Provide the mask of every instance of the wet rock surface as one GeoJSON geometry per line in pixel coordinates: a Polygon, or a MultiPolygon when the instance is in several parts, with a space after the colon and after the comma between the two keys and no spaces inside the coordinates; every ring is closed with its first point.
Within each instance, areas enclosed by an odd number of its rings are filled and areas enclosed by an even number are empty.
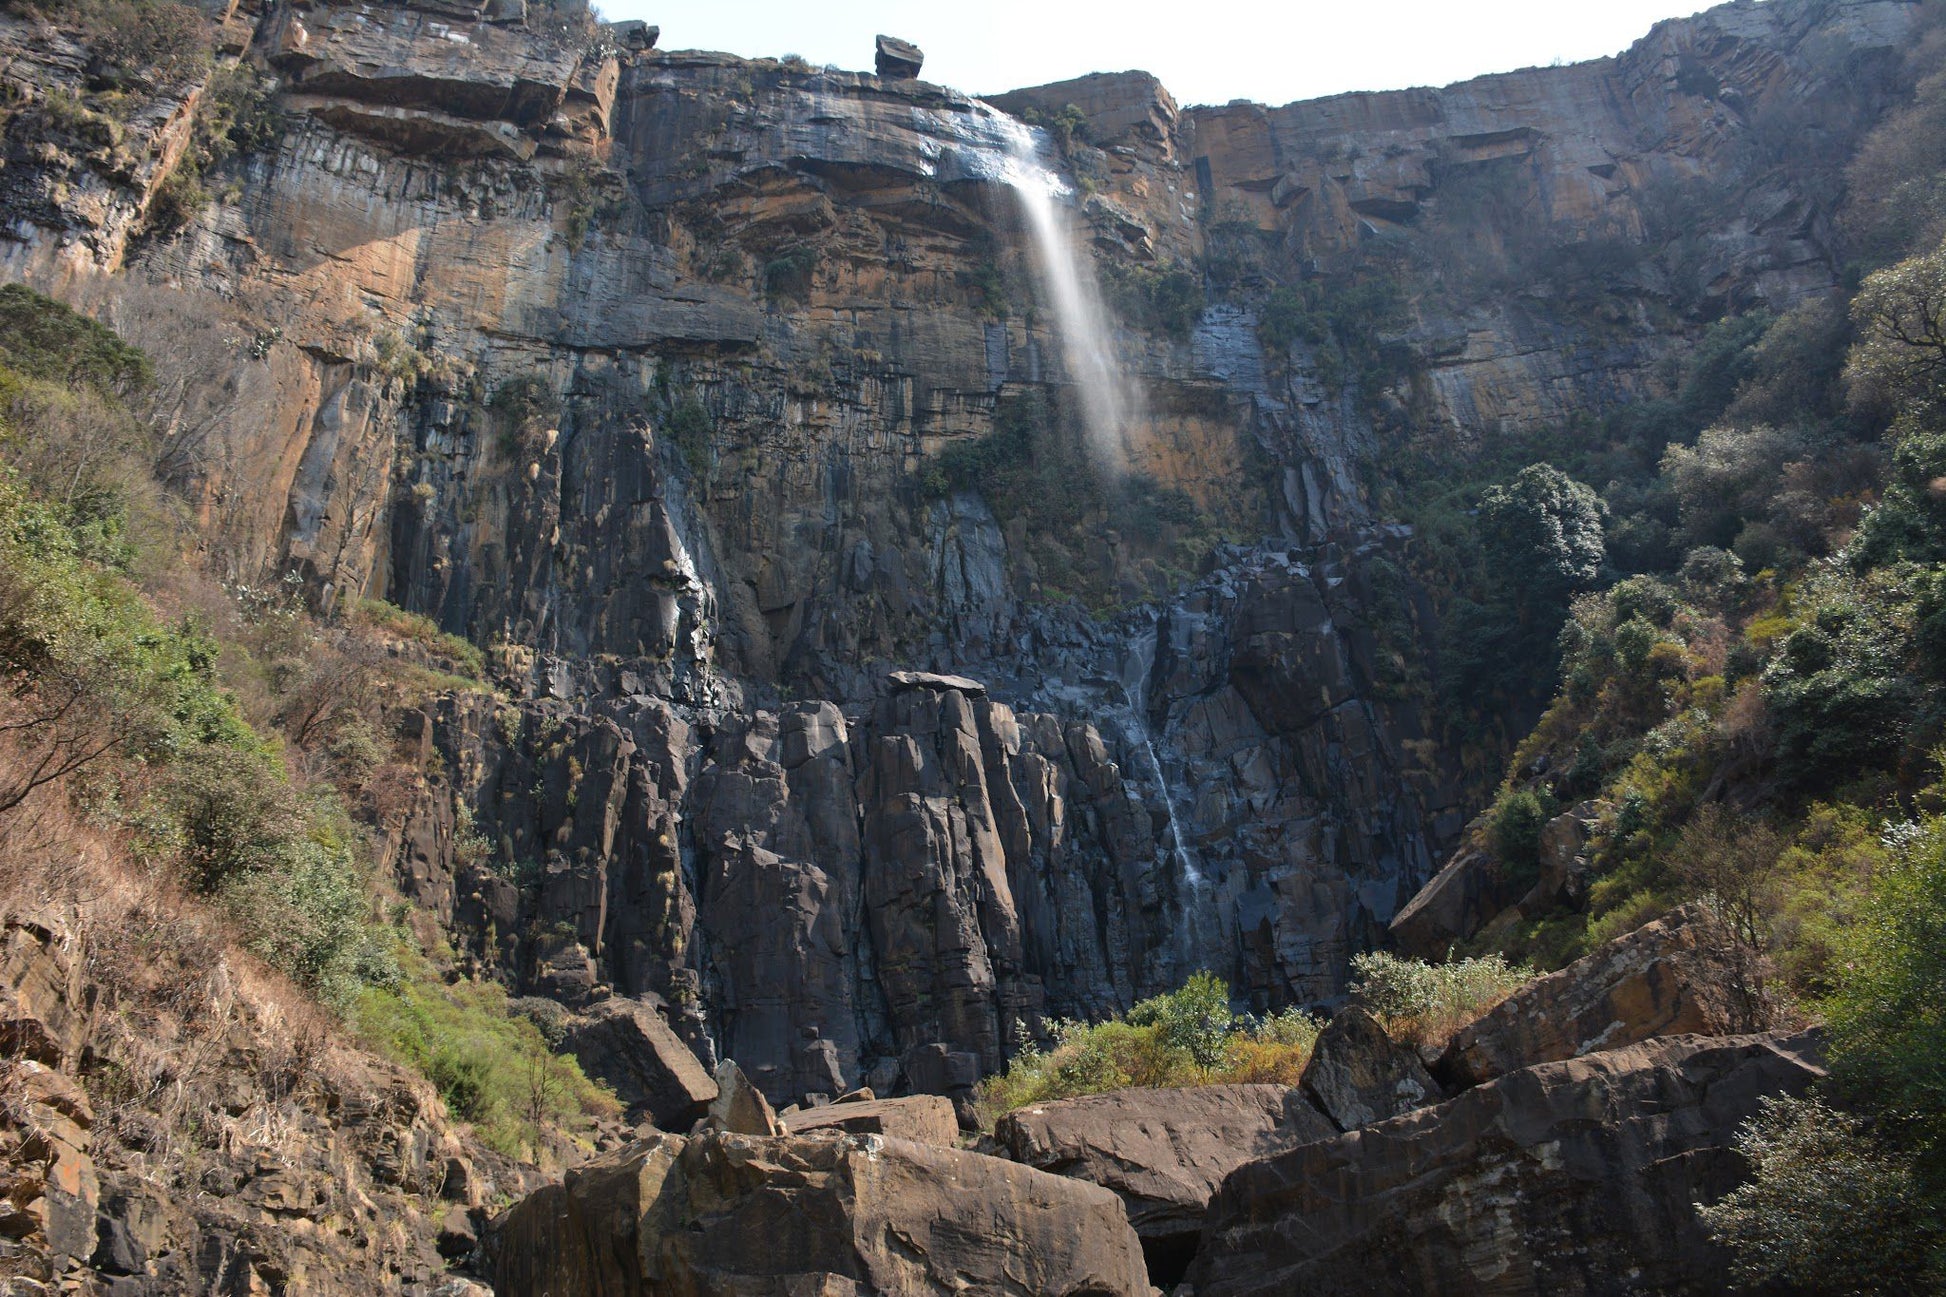
{"type": "Polygon", "coordinates": [[[921,1294],[975,1292],[1032,1297],[1148,1297],[1140,1250],[1116,1197],[1103,1189],[985,1156],[892,1138],[825,1132],[764,1139],[728,1134],[660,1136],[590,1163],[514,1207],[497,1226],[495,1290],[502,1297],[536,1297],[548,1293],[600,1293],[614,1297],[781,1292],[921,1294]]]}
{"type": "Polygon", "coordinates": [[[1800,1094],[1824,1075],[1815,1035],[1714,1038],[1674,1037],[1515,1071],[1446,1102],[1244,1167],[1231,1174],[1213,1200],[1191,1281],[1198,1297],[1314,1291],[1402,1294],[1574,1291],[1716,1292],[1727,1286],[1727,1257],[1705,1234],[1692,1204],[1715,1199],[1736,1185],[1745,1171],[1730,1138],[1765,1095],[1800,1094]]]}

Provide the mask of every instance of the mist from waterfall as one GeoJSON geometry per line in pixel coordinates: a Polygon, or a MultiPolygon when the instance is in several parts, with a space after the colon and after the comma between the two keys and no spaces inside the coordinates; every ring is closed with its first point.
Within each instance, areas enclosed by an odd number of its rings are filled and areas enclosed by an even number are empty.
{"type": "Polygon", "coordinates": [[[1073,192],[1043,160],[1033,132],[1002,115],[1010,156],[1004,178],[1019,198],[1034,243],[1034,261],[1044,304],[1052,309],[1067,370],[1079,393],[1088,448],[1098,465],[1120,475],[1128,469],[1127,429],[1136,411],[1131,387],[1115,356],[1113,332],[1091,263],[1078,244],[1067,201],[1073,192]]]}

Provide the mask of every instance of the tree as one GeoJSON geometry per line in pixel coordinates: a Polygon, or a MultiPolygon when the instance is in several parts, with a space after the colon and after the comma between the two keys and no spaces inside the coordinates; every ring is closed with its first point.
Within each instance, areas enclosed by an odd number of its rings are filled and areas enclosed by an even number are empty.
{"type": "Polygon", "coordinates": [[[1178,991],[1137,1003],[1130,1011],[1126,1020],[1136,1027],[1155,1027],[1164,1046],[1186,1051],[1198,1066],[1207,1071],[1223,1063],[1234,1021],[1226,983],[1207,971],[1198,971],[1178,991]]]}
{"type": "Polygon", "coordinates": [[[1525,615],[1545,611],[1557,621],[1571,594],[1595,584],[1605,557],[1602,502],[1592,489],[1545,462],[1523,468],[1508,485],[1491,487],[1481,500],[1480,535],[1498,580],[1525,615]]]}
{"type": "Polygon", "coordinates": [[[1713,1205],[1699,1205],[1699,1215],[1714,1237],[1733,1251],[1732,1275],[1740,1284],[1763,1289],[1782,1282],[1791,1291],[1892,1295],[1918,1291],[1937,1232],[1908,1163],[1876,1141],[1865,1122],[1814,1099],[1765,1097],[1758,1114],[1737,1133],[1736,1147],[1753,1171],[1752,1179],[1713,1205]]]}
{"type": "Polygon", "coordinates": [[[1857,397],[1880,404],[1886,411],[1933,417],[1946,390],[1946,243],[1930,252],[1912,257],[1867,277],[1852,304],[1852,316],[1861,336],[1847,363],[1846,375],[1857,397]]]}

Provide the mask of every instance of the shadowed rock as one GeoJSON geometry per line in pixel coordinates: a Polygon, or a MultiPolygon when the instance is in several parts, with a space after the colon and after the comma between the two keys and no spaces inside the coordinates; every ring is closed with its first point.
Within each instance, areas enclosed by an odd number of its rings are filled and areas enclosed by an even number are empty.
{"type": "Polygon", "coordinates": [[[640,1001],[618,997],[597,1004],[569,1027],[563,1041],[588,1073],[612,1086],[620,1100],[664,1130],[685,1130],[703,1115],[718,1096],[718,1085],[687,1045],[670,1029],[656,1010],[640,1001]]]}
{"type": "Polygon", "coordinates": [[[590,1163],[514,1207],[500,1223],[494,1288],[501,1297],[582,1294],[622,1297],[784,1294],[989,1294],[1006,1297],[1148,1297],[1139,1245],[1117,1199],[1106,1190],[982,1155],[882,1137],[824,1133],[767,1139],[712,1132],[692,1139],[661,1135],[590,1163]]]}
{"type": "Polygon", "coordinates": [[[1267,1297],[1295,1292],[1397,1294],[1720,1292],[1728,1287],[1726,1255],[1709,1241],[1693,1205],[1725,1194],[1745,1173],[1730,1140],[1764,1095],[1800,1094],[1824,1074],[1815,1036],[1676,1037],[1520,1070],[1444,1103],[1242,1167],[1226,1180],[1212,1202],[1192,1280],[1197,1297],[1267,1297]]]}
{"type": "Polygon", "coordinates": [[[917,46],[898,38],[881,34],[876,37],[875,67],[878,77],[890,79],[912,79],[918,77],[924,61],[924,54],[917,46]]]}
{"type": "Polygon", "coordinates": [[[1279,1085],[1217,1085],[1180,1089],[1133,1089],[1031,1105],[1008,1114],[997,1123],[994,1136],[1012,1159],[1040,1169],[1102,1185],[1121,1197],[1142,1243],[1152,1281],[1166,1287],[1180,1279],[1194,1255],[1209,1199],[1225,1176],[1242,1164],[1337,1134],[1336,1129],[1295,1090],[1279,1085]]]}
{"type": "Polygon", "coordinates": [[[1341,1011],[1321,1033],[1299,1085],[1340,1130],[1351,1130],[1438,1102],[1444,1096],[1411,1047],[1392,1040],[1383,1027],[1366,1009],[1353,1005],[1341,1011]]]}

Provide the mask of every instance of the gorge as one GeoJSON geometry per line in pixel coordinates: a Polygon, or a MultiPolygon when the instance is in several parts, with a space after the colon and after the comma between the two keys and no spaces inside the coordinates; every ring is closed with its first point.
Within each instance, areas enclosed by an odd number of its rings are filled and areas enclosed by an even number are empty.
{"type": "MultiPolygon", "coordinates": [[[[1774,1097],[1810,1094],[1828,1070],[1813,1014],[1756,1015],[1721,991],[1747,977],[1673,888],[1597,929],[1595,849],[1623,813],[1612,770],[1732,705],[1731,631],[1677,687],[1644,647],[1634,670],[1672,710],[1639,748],[1548,705],[1593,598],[1687,566],[1680,519],[1623,470],[1576,488],[1600,517],[1589,572],[1558,593],[1473,542],[1520,468],[1612,444],[1647,477],[1728,407],[1740,381],[1680,436],[1732,325],[1837,313],[1876,265],[1847,230],[1851,158],[1913,101],[1937,38],[1930,0],[1741,0],[1663,24],[1615,58],[1314,102],[1184,107],[1141,71],[975,96],[918,79],[917,49],[881,38],[878,74],[679,49],[567,0],[124,0],[0,3],[0,275],[140,350],[149,376],[50,407],[64,429],[127,403],[144,465],[122,557],[71,544],[55,557],[117,573],[159,611],[139,636],[208,636],[176,675],[216,680],[299,791],[313,842],[361,861],[358,948],[333,982],[264,953],[194,832],[153,830],[162,746],[99,785],[76,766],[73,828],[106,860],[193,860],[130,923],[216,933],[173,959],[200,1000],[163,1011],[92,972],[87,905],[43,881],[0,895],[0,1053],[18,1060],[17,1177],[0,1186],[0,1292],[782,1293],[1403,1291],[1723,1291],[1731,1255],[1695,1213],[1748,1179],[1732,1140],[1774,1097]],[[993,1118],[990,1080],[1203,974],[1224,983],[1223,1024],[1310,1023],[1305,1077],[1055,1099],[993,1118]],[[1370,1008],[1370,952],[1451,960],[1506,950],[1552,972],[1434,1040],[1370,1008]],[[495,1144],[461,1107],[485,1082],[430,1045],[441,995],[517,1021],[525,1145],[495,1144]],[[230,1034],[135,1086],[140,1038],[190,1041],[204,1016],[230,1034]],[[211,1142],[185,1154],[154,1112],[162,1094],[190,1095],[211,1142]],[[1496,836],[1503,806],[1539,797],[1527,873],[1496,836]],[[592,1079],[585,1113],[545,1115],[592,1079]]],[[[1684,795],[1750,811],[1728,757],[1684,795]]],[[[19,832],[20,879],[52,879],[40,828],[19,832]]],[[[1829,478],[1850,527],[1880,488],[1829,478]]]]}

